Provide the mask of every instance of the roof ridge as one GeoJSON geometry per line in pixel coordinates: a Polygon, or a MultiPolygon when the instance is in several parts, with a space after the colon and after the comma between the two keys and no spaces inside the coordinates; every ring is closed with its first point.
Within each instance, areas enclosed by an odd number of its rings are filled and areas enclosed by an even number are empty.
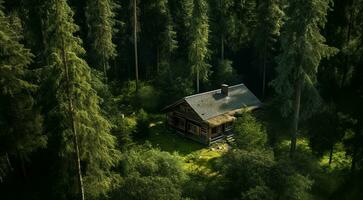
{"type": "MultiPolygon", "coordinates": [[[[204,92],[191,95],[185,97],[182,99],[187,99],[193,97],[199,96],[200,95],[204,95],[210,93],[215,92],[222,89],[219,89],[221,88],[209,91],[204,92]]],[[[244,85],[244,83],[239,83],[241,84],[237,84],[232,86],[228,86],[228,89],[244,85]]]]}

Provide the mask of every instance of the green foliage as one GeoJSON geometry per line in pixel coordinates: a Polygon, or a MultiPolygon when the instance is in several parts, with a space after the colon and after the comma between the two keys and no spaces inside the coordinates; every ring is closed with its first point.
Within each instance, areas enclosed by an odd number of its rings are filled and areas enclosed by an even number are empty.
{"type": "Polygon", "coordinates": [[[234,128],[233,130],[235,134],[234,136],[238,148],[246,150],[257,149],[262,149],[266,148],[267,136],[265,129],[251,114],[250,112],[244,112],[238,116],[237,120],[234,124],[234,128]]]}
{"type": "Polygon", "coordinates": [[[319,98],[315,88],[317,70],[322,59],[334,55],[338,50],[325,44],[325,38],[320,33],[321,28],[325,26],[327,13],[330,8],[331,0],[314,0],[308,1],[298,0],[289,2],[285,11],[287,18],[281,34],[281,47],[282,51],[277,59],[278,63],[276,79],[272,81],[272,85],[283,102],[282,111],[285,116],[291,113],[293,102],[293,96],[295,92],[295,88],[297,83],[301,82],[304,90],[307,94],[303,96],[305,108],[302,111],[303,117],[309,115],[318,103],[319,98]]]}
{"type": "Polygon", "coordinates": [[[341,140],[344,135],[345,129],[343,120],[344,116],[342,113],[337,113],[336,109],[332,107],[327,107],[329,108],[324,109],[319,113],[313,116],[309,121],[309,125],[308,129],[310,138],[309,144],[314,152],[321,156],[327,151],[332,150],[335,144],[341,140]]]}
{"type": "Polygon", "coordinates": [[[255,199],[311,199],[309,192],[312,186],[313,182],[308,176],[299,173],[292,164],[283,160],[275,160],[272,152],[268,151],[254,150],[250,151],[242,150],[237,150],[227,153],[219,162],[219,169],[224,179],[222,182],[224,186],[224,194],[228,195],[228,198],[255,199]]]}
{"type": "Polygon", "coordinates": [[[150,123],[149,121],[148,114],[142,109],[141,108],[137,114],[136,127],[136,129],[134,135],[135,139],[143,139],[149,136],[149,127],[150,123]]]}
{"type": "Polygon", "coordinates": [[[363,165],[363,149],[361,143],[362,145],[363,139],[363,129],[360,124],[361,124],[361,121],[353,118],[350,116],[345,116],[345,118],[347,125],[347,129],[343,138],[343,142],[347,155],[351,156],[352,160],[351,166],[351,170],[354,171],[357,169],[362,169],[363,165]]]}
{"type": "Polygon", "coordinates": [[[112,130],[113,135],[115,135],[118,139],[118,146],[123,149],[126,149],[133,143],[132,138],[132,132],[133,134],[136,130],[136,124],[137,126],[135,119],[129,117],[121,116],[120,117],[116,117],[114,120],[114,126],[115,126],[112,130]]]}
{"type": "Polygon", "coordinates": [[[108,62],[110,58],[115,58],[116,54],[116,45],[112,42],[113,35],[115,31],[115,16],[114,9],[117,8],[117,4],[112,0],[87,0],[86,2],[85,15],[88,27],[88,41],[91,47],[88,52],[88,57],[91,62],[95,65],[94,67],[98,69],[103,69],[105,73],[108,67],[108,62]]]}
{"type": "MultiPolygon", "coordinates": [[[[13,156],[23,162],[29,158],[30,154],[40,148],[46,147],[48,138],[44,135],[42,127],[43,118],[40,114],[38,106],[36,104],[34,96],[37,91],[38,87],[28,79],[35,73],[28,68],[32,61],[33,55],[24,45],[20,43],[22,39],[21,24],[20,19],[14,16],[11,18],[4,14],[2,4],[0,0],[0,131],[0,157],[1,163],[4,156],[9,160],[8,156],[13,156]]],[[[1,179],[5,170],[0,167],[0,177],[1,179]]],[[[11,169],[10,161],[8,161],[9,166],[11,169]]]]}
{"type": "Polygon", "coordinates": [[[208,43],[209,31],[208,16],[207,14],[208,10],[208,6],[206,0],[193,0],[193,6],[191,19],[189,31],[189,37],[190,39],[188,59],[189,63],[191,66],[191,75],[200,77],[197,77],[197,81],[201,80],[205,80],[208,78],[210,65],[207,62],[208,54],[208,43]]]}
{"type": "Polygon", "coordinates": [[[181,160],[178,155],[172,155],[166,152],[162,152],[156,149],[152,149],[143,147],[136,147],[124,154],[121,164],[122,174],[124,178],[122,185],[121,185],[118,193],[114,197],[120,196],[124,199],[148,199],[152,200],[161,199],[181,199],[181,186],[187,177],[185,173],[182,169],[181,160]]]}
{"type": "Polygon", "coordinates": [[[125,83],[120,89],[115,86],[116,90],[115,93],[122,94],[115,98],[115,102],[123,112],[130,113],[138,109],[143,109],[150,112],[154,112],[159,110],[160,108],[161,94],[159,90],[148,82],[139,82],[139,90],[136,94],[136,81],[129,81],[125,83]]]}
{"type": "Polygon", "coordinates": [[[144,109],[150,111],[156,111],[159,107],[160,109],[159,101],[160,103],[160,92],[151,85],[147,84],[143,84],[139,89],[138,95],[137,97],[137,101],[140,102],[140,106],[144,109]]]}
{"type": "MultiPolygon", "coordinates": [[[[50,71],[53,79],[53,84],[49,86],[52,90],[55,100],[54,106],[48,114],[48,122],[55,119],[59,120],[58,126],[54,127],[52,133],[55,138],[57,134],[61,134],[60,145],[58,150],[60,157],[66,161],[74,159],[75,147],[73,141],[73,137],[72,122],[78,136],[80,152],[80,157],[83,164],[82,168],[85,184],[85,190],[87,198],[96,199],[99,195],[104,195],[114,186],[110,183],[117,183],[118,176],[111,169],[116,166],[120,157],[120,153],[116,148],[116,138],[110,134],[111,124],[104,117],[99,106],[101,100],[92,87],[91,80],[91,71],[88,65],[81,57],[84,52],[82,47],[80,38],[74,35],[78,28],[73,21],[73,12],[65,0],[57,1],[50,1],[47,8],[49,21],[47,32],[49,39],[47,49],[49,53],[49,57],[50,71]]],[[[65,168],[69,170],[75,170],[75,166],[70,162],[65,168]]],[[[65,180],[67,185],[72,185],[73,179],[65,180]]],[[[64,174],[68,171],[62,169],[64,174]]]]}
{"type": "Polygon", "coordinates": [[[246,192],[241,195],[242,196],[241,199],[244,200],[257,200],[261,199],[272,200],[274,196],[270,195],[274,193],[267,187],[265,186],[257,186],[255,187],[250,189],[246,192]]]}
{"type": "MultiPolygon", "coordinates": [[[[271,153],[259,151],[252,151],[239,150],[228,153],[224,156],[220,162],[221,172],[227,182],[223,185],[225,185],[226,194],[232,195],[228,197],[231,198],[241,195],[247,200],[251,192],[251,196],[256,187],[264,187],[268,178],[268,174],[270,169],[274,164],[273,156],[271,153]]],[[[268,195],[271,196],[272,194],[268,195]]]]}
{"type": "Polygon", "coordinates": [[[258,25],[256,28],[256,38],[255,43],[256,47],[260,52],[268,50],[271,50],[272,45],[277,41],[277,38],[280,34],[280,30],[283,25],[283,21],[282,21],[284,14],[281,8],[281,3],[277,0],[269,0],[263,1],[258,5],[258,13],[257,17],[258,21],[258,25]]]}
{"type": "MultiPolygon", "coordinates": [[[[78,199],[79,191],[75,161],[74,132],[79,138],[81,165],[87,199],[357,199],[361,199],[363,156],[362,106],[363,44],[363,0],[214,0],[130,0],[0,0],[0,183],[1,199],[78,199]],[[174,134],[174,130],[166,130],[164,114],[159,114],[160,108],[193,93],[195,79],[203,81],[201,91],[211,90],[223,83],[233,84],[242,81],[253,91],[261,86],[256,64],[264,70],[263,85],[271,79],[284,115],[289,116],[295,111],[294,121],[303,124],[293,130],[299,145],[292,158],[287,154],[290,143],[286,138],[289,120],[283,119],[275,109],[269,111],[264,108],[259,111],[267,128],[249,113],[243,113],[235,125],[236,146],[223,145],[206,148],[174,134]],[[133,2],[137,2],[137,45],[140,81],[137,93],[135,81],[129,81],[134,75],[133,2]],[[149,140],[156,149],[134,146],[149,140]],[[328,165],[330,149],[334,163],[328,165]],[[275,68],[274,59],[278,65],[276,74],[270,72],[275,68]],[[184,157],[167,153],[177,151],[184,157]],[[267,144],[275,144],[270,149],[267,144]],[[12,171],[11,176],[3,177],[12,171]]],[[[272,96],[266,96],[267,107],[272,96]]]]}
{"type": "Polygon", "coordinates": [[[213,74],[215,78],[215,82],[218,87],[222,84],[225,83],[230,85],[237,84],[239,81],[240,77],[235,70],[232,65],[232,61],[226,59],[224,60],[220,60],[216,69],[213,74]]]}
{"type": "Polygon", "coordinates": [[[309,178],[303,176],[298,174],[294,174],[294,175],[287,177],[285,184],[286,191],[281,195],[281,199],[298,200],[302,200],[307,199],[305,200],[311,199],[311,195],[305,191],[310,190],[313,183],[309,178]]]}

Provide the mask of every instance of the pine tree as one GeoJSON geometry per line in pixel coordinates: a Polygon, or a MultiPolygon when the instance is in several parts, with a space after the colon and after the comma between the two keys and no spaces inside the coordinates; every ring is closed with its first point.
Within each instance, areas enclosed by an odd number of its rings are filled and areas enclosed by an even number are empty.
{"type": "Polygon", "coordinates": [[[191,72],[192,76],[196,76],[196,83],[197,93],[199,93],[199,80],[206,80],[208,77],[210,66],[207,62],[208,54],[209,54],[208,45],[209,28],[207,10],[208,8],[206,0],[194,0],[194,3],[189,31],[190,42],[188,50],[189,50],[188,57],[189,63],[191,66],[191,72]]]}
{"type": "Polygon", "coordinates": [[[277,40],[277,38],[280,34],[280,30],[282,23],[283,12],[280,7],[279,0],[267,0],[265,1],[261,1],[258,6],[257,13],[257,21],[255,45],[256,49],[258,53],[258,57],[261,68],[262,74],[262,96],[265,97],[266,83],[266,76],[267,71],[266,67],[271,60],[271,54],[273,50],[274,45],[277,40]]]}
{"type": "Polygon", "coordinates": [[[254,30],[256,26],[256,0],[250,0],[236,1],[234,0],[228,11],[227,15],[228,15],[231,21],[228,26],[228,33],[226,36],[227,43],[230,47],[232,49],[236,51],[242,47],[246,47],[253,38],[254,30]]]}
{"type": "MultiPolygon", "coordinates": [[[[75,34],[79,27],[73,23],[73,12],[65,0],[50,0],[47,5],[47,10],[49,22],[47,32],[47,51],[49,54],[50,74],[48,74],[51,84],[47,87],[52,93],[55,100],[53,107],[48,114],[48,121],[57,121],[58,123],[52,125],[57,127],[47,128],[51,130],[54,137],[59,138],[59,153],[64,161],[65,169],[61,169],[70,180],[65,180],[67,185],[72,185],[72,176],[66,174],[69,172],[77,172],[78,186],[78,193],[82,199],[86,198],[96,199],[99,195],[104,194],[111,189],[112,184],[116,184],[117,177],[111,170],[118,162],[120,158],[119,151],[115,148],[116,142],[115,137],[110,134],[111,125],[102,115],[99,105],[101,100],[97,95],[91,84],[91,71],[88,65],[81,57],[85,52],[81,45],[81,40],[75,34]],[[75,156],[77,162],[72,162],[75,156]]],[[[73,194],[69,195],[74,198],[73,194]]]]}
{"type": "Polygon", "coordinates": [[[113,37],[115,22],[115,15],[114,10],[117,6],[113,0],[87,0],[86,12],[86,16],[88,27],[88,41],[91,45],[91,49],[88,53],[88,57],[92,60],[96,68],[102,69],[107,82],[107,70],[109,67],[109,59],[116,57],[116,46],[113,42],[113,37]]]}
{"type": "Polygon", "coordinates": [[[136,90],[136,92],[138,92],[139,86],[139,75],[138,56],[138,36],[137,38],[139,30],[138,27],[138,1],[136,0],[132,0],[131,6],[132,4],[133,22],[132,20],[133,28],[133,34],[134,52],[134,56],[135,72],[136,90]]]}
{"type": "Polygon", "coordinates": [[[220,43],[220,58],[223,62],[225,55],[225,48],[228,47],[234,50],[239,50],[241,46],[245,45],[252,39],[253,31],[256,23],[255,21],[256,0],[246,0],[242,1],[228,0],[218,0],[215,6],[216,6],[215,10],[217,31],[219,36],[220,43]]]}
{"type": "Polygon", "coordinates": [[[363,39],[363,16],[362,18],[363,12],[363,0],[350,0],[343,3],[344,7],[344,13],[345,27],[340,27],[342,28],[341,33],[344,41],[341,48],[342,58],[342,64],[340,68],[341,76],[340,87],[343,87],[349,84],[352,77],[353,72],[355,69],[357,64],[362,57],[361,51],[363,49],[360,43],[363,39]]]}
{"type": "Polygon", "coordinates": [[[12,169],[13,167],[8,157],[12,157],[21,163],[24,177],[26,175],[24,161],[29,158],[29,154],[40,148],[44,148],[47,143],[47,137],[43,135],[42,124],[43,120],[35,101],[33,97],[37,89],[36,85],[29,81],[29,76],[34,73],[28,68],[32,61],[33,56],[28,48],[27,50],[20,42],[22,38],[21,33],[20,19],[15,17],[11,18],[4,15],[2,4],[3,2],[0,0],[0,131],[0,182],[6,174],[7,169],[12,169]],[[6,164],[2,165],[4,159],[6,164]]]}
{"type": "Polygon", "coordinates": [[[169,67],[170,63],[170,60],[173,54],[178,46],[178,42],[176,40],[176,33],[174,29],[174,26],[170,10],[168,6],[168,0],[159,0],[154,4],[156,4],[155,6],[161,16],[163,22],[162,25],[161,30],[161,34],[158,34],[157,43],[157,72],[158,74],[160,70],[159,69],[161,65],[163,68],[168,67],[169,67]]]}
{"type": "MultiPolygon", "coordinates": [[[[311,93],[314,89],[314,85],[316,81],[316,75],[321,59],[332,55],[336,50],[330,47],[325,44],[325,39],[320,33],[320,27],[325,27],[327,11],[329,11],[331,0],[295,0],[289,2],[285,12],[287,16],[286,23],[281,34],[281,44],[282,52],[278,57],[277,77],[272,83],[276,92],[284,103],[282,110],[285,116],[292,113],[292,126],[290,155],[293,155],[296,148],[296,142],[299,122],[301,111],[301,100],[303,92],[311,92],[303,98],[312,98],[317,96],[311,93]]],[[[316,100],[305,100],[305,102],[314,102],[316,100]]],[[[304,111],[309,111],[305,107],[304,111]]]]}

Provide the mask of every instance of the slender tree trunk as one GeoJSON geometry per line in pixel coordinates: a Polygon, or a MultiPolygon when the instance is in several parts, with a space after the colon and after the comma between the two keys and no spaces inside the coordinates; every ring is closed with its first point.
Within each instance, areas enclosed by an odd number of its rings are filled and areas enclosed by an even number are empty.
{"type": "Polygon", "coordinates": [[[199,85],[199,68],[197,71],[197,77],[196,75],[197,80],[196,78],[197,89],[197,93],[199,93],[200,90],[199,85]]]}
{"type": "Polygon", "coordinates": [[[11,171],[12,171],[15,169],[12,167],[7,151],[5,155],[7,163],[10,170],[11,171]]]}
{"type": "Polygon", "coordinates": [[[113,61],[113,68],[112,66],[113,70],[112,68],[113,74],[113,78],[116,78],[117,80],[118,76],[118,72],[116,67],[117,65],[117,60],[116,59],[118,58],[114,58],[113,61]]]}
{"type": "Polygon", "coordinates": [[[72,92],[71,87],[69,75],[69,70],[67,62],[67,56],[65,51],[64,40],[62,37],[62,55],[63,65],[65,69],[66,83],[66,90],[68,101],[68,109],[71,122],[71,128],[73,135],[73,140],[76,153],[76,161],[79,184],[79,188],[81,193],[81,200],[85,200],[84,191],[83,181],[81,168],[80,159],[79,145],[77,136],[76,127],[74,116],[73,99],[72,100],[71,90],[72,92]]]}
{"type": "Polygon", "coordinates": [[[137,0],[134,0],[133,3],[134,3],[133,7],[134,21],[134,47],[135,61],[135,65],[136,87],[136,91],[138,91],[139,87],[138,80],[139,82],[138,67],[138,58],[137,41],[137,0]]]}
{"type": "Polygon", "coordinates": [[[159,74],[160,60],[160,53],[159,46],[157,46],[156,57],[156,69],[157,77],[159,74]]]}
{"type": "Polygon", "coordinates": [[[103,58],[102,56],[103,64],[103,68],[105,81],[106,85],[108,81],[107,73],[107,69],[108,63],[106,62],[108,62],[105,56],[105,54],[103,51],[103,58]]]}
{"type": "Polygon", "coordinates": [[[334,146],[333,144],[330,149],[329,158],[329,165],[331,165],[333,156],[334,146]]]}
{"type": "Polygon", "coordinates": [[[266,38],[264,44],[263,60],[263,75],[262,80],[263,78],[262,87],[262,96],[263,100],[265,98],[265,94],[266,80],[266,61],[267,57],[266,59],[267,55],[267,43],[266,38]]]}
{"type": "Polygon", "coordinates": [[[22,155],[21,156],[19,152],[18,155],[20,159],[21,168],[24,179],[27,180],[27,172],[26,171],[24,159],[22,155]]]}
{"type": "Polygon", "coordinates": [[[224,61],[224,35],[222,32],[221,37],[221,60],[224,61]]]}
{"type": "Polygon", "coordinates": [[[300,77],[299,80],[297,80],[295,87],[295,94],[294,105],[293,124],[293,128],[291,136],[291,137],[290,156],[292,157],[296,150],[296,145],[298,129],[299,122],[300,108],[301,95],[302,85],[302,81],[300,77]]]}
{"type": "MultiPolygon", "coordinates": [[[[221,60],[224,61],[224,35],[223,31],[225,30],[222,30],[221,33],[221,60]]],[[[224,17],[223,16],[224,12],[223,14],[224,3],[223,0],[220,0],[220,12],[222,13],[221,16],[222,20],[221,18],[222,21],[224,17]]]]}
{"type": "Polygon", "coordinates": [[[354,172],[356,167],[356,149],[354,146],[353,152],[351,166],[351,170],[350,168],[351,172],[354,172]]]}
{"type": "MultiPolygon", "coordinates": [[[[352,25],[353,12],[353,8],[352,7],[354,3],[353,1],[351,6],[350,4],[350,11],[348,21],[348,28],[346,38],[346,44],[348,45],[350,41],[352,25]]],[[[341,86],[342,88],[345,84],[346,79],[348,72],[349,66],[348,68],[349,62],[349,56],[350,55],[346,54],[344,59],[343,74],[341,82],[341,86]]]]}

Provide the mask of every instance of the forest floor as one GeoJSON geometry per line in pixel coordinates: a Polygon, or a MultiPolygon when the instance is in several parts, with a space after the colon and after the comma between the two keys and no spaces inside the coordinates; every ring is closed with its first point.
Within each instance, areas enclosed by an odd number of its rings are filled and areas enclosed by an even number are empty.
{"type": "Polygon", "coordinates": [[[176,133],[172,130],[167,129],[165,125],[165,117],[162,115],[154,115],[150,117],[150,132],[148,137],[146,140],[154,147],[160,148],[160,150],[178,154],[183,159],[184,167],[188,172],[202,171],[208,174],[212,175],[216,172],[213,169],[213,163],[215,159],[219,157],[228,150],[229,147],[228,144],[223,141],[215,143],[210,146],[203,145],[187,138],[181,136],[176,133]]]}
{"type": "MultiPolygon", "coordinates": [[[[181,157],[184,169],[191,174],[203,174],[209,176],[213,176],[218,175],[214,167],[218,158],[228,151],[229,147],[227,143],[222,141],[209,146],[203,145],[179,135],[165,126],[165,116],[160,114],[152,115],[149,115],[149,134],[141,143],[149,143],[154,147],[159,148],[160,150],[175,154],[181,157]]],[[[320,165],[322,170],[319,175],[313,190],[319,192],[315,194],[316,199],[323,199],[326,197],[336,197],[333,199],[345,199],[338,193],[334,193],[332,192],[338,190],[344,193],[347,192],[354,195],[360,190],[356,188],[346,187],[347,183],[353,183],[357,180],[345,180],[343,177],[349,167],[350,160],[345,154],[342,144],[337,144],[334,148],[333,161],[331,165],[329,165],[329,154],[325,153],[318,161],[316,164],[320,165]],[[320,185],[325,185],[322,189],[320,185]]],[[[287,152],[290,144],[288,137],[282,137],[275,147],[275,153],[287,152]]],[[[306,137],[301,136],[298,140],[298,148],[309,155],[312,153],[308,141],[306,137]]],[[[281,129],[282,131],[283,127],[277,127],[281,129]]],[[[272,120],[268,123],[273,123],[272,120]]]]}

